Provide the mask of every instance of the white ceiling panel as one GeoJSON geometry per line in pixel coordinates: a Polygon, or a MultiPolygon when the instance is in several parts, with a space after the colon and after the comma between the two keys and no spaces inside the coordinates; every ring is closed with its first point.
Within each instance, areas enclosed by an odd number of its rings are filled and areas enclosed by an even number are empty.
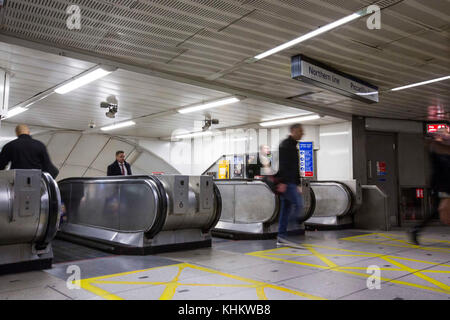
{"type": "Polygon", "coordinates": [[[80,139],[81,135],[80,133],[70,133],[62,132],[54,134],[48,143],[47,147],[49,154],[52,154],[52,161],[56,166],[60,167],[64,163],[71,152],[72,152],[73,148],[79,139],[80,139]]]}
{"type": "Polygon", "coordinates": [[[109,137],[101,135],[90,135],[86,134],[88,135],[83,135],[74,148],[67,160],[66,163],[72,165],[84,166],[88,166],[94,161],[97,156],[96,150],[101,151],[105,145],[108,141],[109,137]],[[88,150],[93,150],[93,152],[85,152],[88,150]]]}
{"type": "Polygon", "coordinates": [[[59,181],[66,178],[75,177],[79,177],[83,176],[84,172],[86,171],[86,167],[70,165],[66,164],[60,169],[57,179],[59,181]]]}
{"type": "Polygon", "coordinates": [[[111,139],[101,151],[97,156],[93,163],[92,162],[91,168],[102,171],[106,172],[108,166],[115,161],[115,152],[121,150],[127,154],[131,152],[135,147],[128,143],[115,139],[111,139]]]}

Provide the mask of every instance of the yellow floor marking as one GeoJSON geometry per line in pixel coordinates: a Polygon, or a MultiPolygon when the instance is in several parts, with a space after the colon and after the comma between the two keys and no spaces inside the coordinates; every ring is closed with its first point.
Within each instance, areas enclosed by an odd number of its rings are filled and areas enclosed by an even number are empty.
{"type": "MultiPolygon", "coordinates": [[[[398,259],[435,265],[438,263],[389,255],[358,251],[349,249],[335,248],[326,246],[310,244],[302,244],[308,249],[321,261],[326,263],[328,267],[286,259],[276,258],[272,252],[276,250],[287,249],[292,249],[290,248],[280,248],[263,251],[259,251],[255,253],[248,253],[250,255],[271,260],[281,261],[293,264],[310,266],[322,269],[355,275],[367,278],[374,275],[349,270],[367,270],[367,267],[358,267],[340,266],[326,257],[333,257],[332,253],[323,254],[312,248],[313,247],[331,250],[343,251],[357,253],[354,255],[349,254],[344,256],[353,256],[357,257],[364,256],[379,258],[398,267],[399,268],[393,268],[385,267],[380,269],[384,271],[405,271],[415,275],[424,280],[438,287],[439,288],[427,286],[381,277],[378,278],[383,281],[410,286],[426,290],[449,294],[450,294],[450,287],[447,285],[421,273],[428,270],[423,271],[411,268],[393,259],[398,259]]],[[[430,272],[439,273],[450,273],[450,271],[440,270],[429,270],[430,272]]],[[[295,256],[295,254],[290,253],[287,258],[295,256]]],[[[444,267],[450,267],[446,265],[437,265],[444,267]]],[[[298,254],[302,258],[305,254],[298,254]]],[[[278,255],[284,255],[281,253],[277,254],[278,255]]]]}
{"type": "Polygon", "coordinates": [[[313,255],[322,261],[330,267],[332,268],[337,266],[338,265],[334,263],[323,255],[316,250],[310,247],[307,247],[308,250],[312,252],[313,255]]]}
{"type": "Polygon", "coordinates": [[[95,294],[99,296],[108,300],[123,300],[122,298],[113,294],[112,294],[109,292],[100,288],[91,285],[90,281],[86,280],[81,280],[80,283],[82,288],[95,294]]]}
{"type": "Polygon", "coordinates": [[[268,299],[264,291],[264,287],[260,287],[256,288],[257,295],[260,300],[268,300],[268,299]]]}
{"type": "Polygon", "coordinates": [[[429,273],[450,273],[450,271],[436,270],[423,270],[420,272],[424,273],[422,272],[429,273]]]}
{"type": "MultiPolygon", "coordinates": [[[[323,256],[338,257],[371,257],[374,255],[362,254],[357,255],[349,254],[322,254],[323,256]]],[[[284,253],[268,253],[264,255],[277,256],[313,256],[313,254],[312,253],[306,254],[302,254],[284,253]]]]}
{"type": "Polygon", "coordinates": [[[289,263],[307,266],[324,269],[329,269],[329,267],[327,266],[320,265],[303,262],[297,261],[288,260],[274,257],[266,256],[262,254],[258,255],[255,255],[251,254],[254,256],[263,258],[276,261],[288,262],[289,263]]]}
{"type": "Polygon", "coordinates": [[[381,236],[392,241],[401,242],[399,243],[405,244],[409,246],[417,247],[421,247],[419,246],[402,239],[398,239],[393,237],[386,234],[384,234],[380,233],[381,236]]]}
{"type": "MultiPolygon", "coordinates": [[[[353,270],[367,270],[367,267],[359,267],[347,266],[349,267],[342,266],[338,266],[337,269],[341,269],[342,270],[346,269],[353,270]]],[[[380,268],[380,270],[385,271],[405,271],[402,269],[394,268],[384,267],[380,268]]]]}
{"type": "Polygon", "coordinates": [[[241,277],[236,275],[228,274],[219,271],[198,266],[187,263],[181,263],[162,267],[158,267],[115,274],[81,280],[80,283],[82,288],[102,297],[109,300],[124,299],[92,284],[115,284],[138,285],[162,285],[166,286],[159,299],[163,300],[172,299],[176,292],[177,287],[182,286],[205,287],[227,287],[252,288],[256,290],[256,293],[259,299],[267,299],[264,289],[269,288],[280,291],[315,300],[324,300],[324,298],[270,284],[259,281],[241,277]],[[238,284],[184,283],[178,282],[182,272],[185,268],[190,268],[196,270],[203,271],[210,274],[214,274],[222,276],[247,283],[242,284],[238,284]],[[174,267],[174,266],[178,268],[178,272],[174,278],[168,282],[160,281],[123,281],[111,280],[111,278],[168,267],[174,267]]]}
{"type": "MultiPolygon", "coordinates": [[[[384,233],[370,233],[372,234],[361,235],[342,238],[338,240],[343,240],[357,242],[376,244],[380,244],[384,245],[400,247],[420,249],[423,250],[445,252],[450,252],[450,248],[433,247],[423,246],[418,246],[414,244],[409,243],[406,237],[398,235],[388,235],[384,233]],[[366,237],[374,236],[375,235],[380,236],[386,238],[381,241],[378,239],[360,239],[366,237]],[[392,243],[392,241],[400,242],[402,244],[392,243]]],[[[443,240],[429,239],[425,238],[421,240],[431,244],[434,242],[446,243],[450,243],[450,241],[443,240]]]]}
{"type": "MultiPolygon", "coordinates": [[[[448,291],[439,289],[434,287],[430,287],[413,283],[397,280],[381,277],[377,277],[373,275],[371,276],[378,279],[384,281],[399,284],[418,288],[430,291],[449,294],[449,292],[448,291]]],[[[344,270],[333,270],[340,272],[359,276],[368,278],[366,277],[370,276],[368,274],[355,272],[344,270]]]]}
{"type": "Polygon", "coordinates": [[[171,300],[175,294],[177,288],[180,284],[178,283],[180,275],[186,266],[187,265],[183,264],[178,266],[179,269],[177,274],[173,279],[172,281],[167,284],[165,289],[161,296],[160,296],[159,300],[171,300]]]}
{"type": "Polygon", "coordinates": [[[424,275],[419,271],[402,264],[390,258],[386,257],[383,258],[383,259],[409,272],[422,279],[431,283],[444,290],[448,291],[449,295],[450,293],[450,286],[449,286],[438,281],[428,276],[424,275]]]}

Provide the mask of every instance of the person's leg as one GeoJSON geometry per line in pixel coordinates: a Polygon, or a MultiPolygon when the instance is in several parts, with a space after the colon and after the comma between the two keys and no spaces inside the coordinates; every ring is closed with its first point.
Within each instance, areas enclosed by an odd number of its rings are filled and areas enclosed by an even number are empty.
{"type": "Polygon", "coordinates": [[[289,212],[291,208],[290,202],[286,196],[287,190],[284,194],[280,195],[280,209],[279,222],[278,233],[278,237],[285,237],[287,234],[287,228],[288,222],[289,212]]]}
{"type": "Polygon", "coordinates": [[[434,197],[434,205],[432,206],[430,214],[426,215],[423,220],[416,225],[410,230],[408,230],[408,234],[411,241],[412,242],[416,245],[420,245],[420,243],[418,240],[419,233],[425,228],[434,217],[438,215],[438,209],[439,199],[437,196],[437,192],[436,194],[433,190],[432,197],[434,197]]]}
{"type": "Polygon", "coordinates": [[[289,195],[293,205],[292,204],[292,209],[290,213],[289,220],[288,224],[298,224],[298,222],[301,217],[303,206],[303,200],[301,195],[298,191],[297,186],[293,183],[290,187],[290,191],[289,195]]]}

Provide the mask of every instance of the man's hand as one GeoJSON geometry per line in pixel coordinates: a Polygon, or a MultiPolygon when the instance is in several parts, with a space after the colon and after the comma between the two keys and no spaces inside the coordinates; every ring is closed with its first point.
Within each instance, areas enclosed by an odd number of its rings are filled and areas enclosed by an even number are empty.
{"type": "Polygon", "coordinates": [[[297,185],[297,190],[299,194],[302,194],[302,187],[300,184],[298,187],[297,185]]]}
{"type": "Polygon", "coordinates": [[[285,184],[280,183],[279,185],[278,183],[276,190],[277,188],[277,192],[281,193],[285,193],[287,189],[287,185],[285,184]]]}

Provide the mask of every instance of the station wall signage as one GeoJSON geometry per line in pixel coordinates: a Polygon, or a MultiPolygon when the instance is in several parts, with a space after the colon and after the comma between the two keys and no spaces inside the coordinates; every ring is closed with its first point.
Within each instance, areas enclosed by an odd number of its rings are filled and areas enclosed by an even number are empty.
{"type": "Polygon", "coordinates": [[[313,177],[314,175],[313,149],[313,142],[299,142],[300,164],[300,173],[301,177],[313,177]]]}
{"type": "Polygon", "coordinates": [[[300,55],[291,57],[291,78],[302,81],[355,99],[368,103],[378,103],[378,87],[327,66],[310,58],[300,55]]]}

